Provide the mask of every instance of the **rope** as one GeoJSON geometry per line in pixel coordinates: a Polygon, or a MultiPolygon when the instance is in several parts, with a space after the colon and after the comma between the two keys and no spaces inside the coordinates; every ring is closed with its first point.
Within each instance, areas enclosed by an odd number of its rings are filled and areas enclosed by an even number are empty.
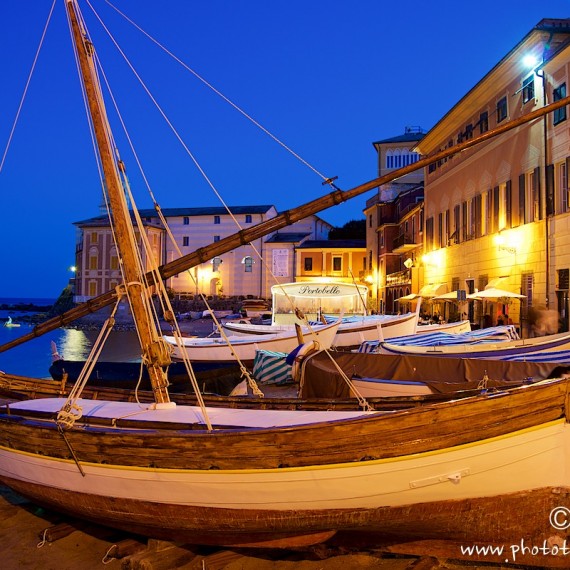
{"type": "MultiPolygon", "coordinates": [[[[323,350],[331,361],[339,374],[348,386],[354,395],[358,402],[360,407],[365,411],[373,411],[374,409],[360,393],[352,381],[340,367],[333,357],[330,350],[325,347],[323,350]]],[[[300,392],[304,382],[304,367],[300,381],[300,392]]]]}
{"type": "Polygon", "coordinates": [[[163,51],[193,75],[217,95],[236,110],[273,140],[316,174],[327,184],[331,179],[321,173],[314,167],[273,134],[256,120],[226,96],[169,50],[110,2],[105,0],[107,4],[163,51]]]}
{"type": "Polygon", "coordinates": [[[87,358],[84,366],[78,378],[71,389],[69,395],[58,413],[56,422],[60,427],[70,428],[82,417],[82,409],[78,401],[85,386],[101,353],[104,345],[114,325],[114,317],[122,297],[118,290],[118,298],[110,316],[105,322],[101,328],[97,337],[87,358]]]}
{"type": "Polygon", "coordinates": [[[0,172],[2,171],[5,161],[15,130],[27,93],[35,68],[45,37],[52,15],[57,0],[53,0],[40,40],[25,86],[12,126],[8,139],[0,164],[0,172]]]}

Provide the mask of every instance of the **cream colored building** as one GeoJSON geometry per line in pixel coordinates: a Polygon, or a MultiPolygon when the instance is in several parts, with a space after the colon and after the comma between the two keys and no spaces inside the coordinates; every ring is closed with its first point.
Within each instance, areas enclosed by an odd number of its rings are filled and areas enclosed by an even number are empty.
{"type": "MultiPolygon", "coordinates": [[[[295,279],[296,248],[305,241],[326,239],[332,226],[317,216],[312,215],[288,227],[286,232],[276,232],[206,262],[167,280],[166,285],[180,295],[187,296],[202,294],[209,296],[250,296],[262,298],[271,298],[271,286],[278,282],[289,282],[295,279]]],[[[154,210],[140,210],[155,259],[161,265],[269,219],[276,217],[279,212],[271,205],[230,207],[231,215],[222,207],[166,208],[162,210],[175,242],[175,246],[160,223],[154,210]]],[[[75,223],[78,229],[76,252],[75,302],[81,302],[100,294],[122,282],[118,259],[106,215],[75,223]]],[[[149,260],[143,259],[147,271],[150,267],[149,260]]]]}
{"type": "MultiPolygon", "coordinates": [[[[568,169],[570,154],[568,108],[562,108],[450,158],[433,164],[425,170],[425,210],[424,255],[421,260],[424,284],[446,284],[449,290],[481,290],[492,281],[501,288],[525,295],[525,302],[473,302],[466,305],[474,322],[495,324],[500,313],[506,311],[514,322],[527,329],[528,308],[549,308],[559,312],[564,328],[568,329],[568,301],[570,254],[570,226],[568,196],[568,169]]],[[[416,147],[422,155],[429,155],[485,132],[566,96],[570,69],[570,19],[556,20],[545,19],[538,24],[425,135],[416,147]]]]}

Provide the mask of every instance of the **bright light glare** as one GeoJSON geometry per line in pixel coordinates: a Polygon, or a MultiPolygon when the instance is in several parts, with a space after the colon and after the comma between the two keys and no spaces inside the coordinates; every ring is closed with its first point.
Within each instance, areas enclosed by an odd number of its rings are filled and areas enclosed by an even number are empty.
{"type": "Polygon", "coordinates": [[[523,57],[523,65],[528,68],[533,68],[537,65],[537,60],[535,56],[530,54],[527,55],[523,57]]]}

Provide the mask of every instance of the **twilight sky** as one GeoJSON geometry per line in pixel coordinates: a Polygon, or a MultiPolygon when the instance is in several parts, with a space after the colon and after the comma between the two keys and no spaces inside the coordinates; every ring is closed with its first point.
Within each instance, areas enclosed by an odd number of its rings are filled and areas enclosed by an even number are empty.
{"type": "MultiPolygon", "coordinates": [[[[103,0],[89,0],[210,181],[206,180],[160,115],[116,49],[86,1],[79,0],[85,20],[128,131],[155,196],[162,207],[220,206],[212,185],[228,205],[274,204],[280,211],[297,206],[328,192],[319,175],[338,176],[337,185],[344,191],[376,177],[376,156],[371,142],[403,134],[406,125],[429,129],[543,18],[570,18],[570,0],[555,0],[541,3],[519,0],[465,2],[442,0],[401,2],[320,0],[168,0],[115,0],[111,3],[271,134],[267,134],[160,49],[103,0]],[[271,137],[295,152],[296,157],[271,137]]],[[[100,184],[70,42],[63,0],[57,2],[0,175],[4,217],[0,230],[0,297],[57,297],[67,283],[74,260],[75,222],[99,214],[100,184]]],[[[3,154],[53,0],[0,3],[0,162],[3,154]]],[[[152,205],[111,103],[107,103],[111,121],[140,208],[152,205]]],[[[361,217],[368,194],[323,212],[320,217],[337,226],[361,217]]]]}

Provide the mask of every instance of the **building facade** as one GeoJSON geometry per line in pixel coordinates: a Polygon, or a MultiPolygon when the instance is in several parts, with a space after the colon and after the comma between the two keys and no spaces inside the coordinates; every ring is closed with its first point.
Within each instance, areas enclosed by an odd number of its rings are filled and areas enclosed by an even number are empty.
{"type": "MultiPolygon", "coordinates": [[[[523,303],[505,301],[469,303],[470,318],[475,322],[495,324],[504,312],[525,329],[531,308],[553,309],[559,313],[563,328],[568,329],[568,295],[570,259],[570,224],[568,202],[569,130],[566,107],[448,158],[431,164],[425,171],[425,219],[424,254],[421,259],[424,283],[445,283],[450,291],[464,289],[468,293],[483,289],[492,281],[502,288],[525,296],[523,303]]],[[[474,137],[566,96],[570,67],[570,20],[544,19],[535,27],[418,142],[416,150],[426,156],[474,137]]]]}
{"type": "MultiPolygon", "coordinates": [[[[365,269],[367,273],[366,279],[370,286],[371,297],[369,305],[380,313],[397,313],[400,309],[397,299],[418,289],[420,281],[419,262],[423,249],[423,170],[418,170],[380,187],[375,195],[367,201],[364,211],[366,218],[366,236],[367,256],[365,269]]],[[[424,131],[418,127],[407,127],[404,134],[372,143],[377,153],[378,177],[382,176],[392,171],[417,162],[420,156],[414,148],[424,135],[424,131]]]]}
{"type": "MultiPolygon", "coordinates": [[[[288,233],[275,232],[167,279],[166,285],[181,297],[192,297],[199,294],[210,296],[250,296],[264,298],[271,298],[271,286],[278,282],[295,281],[295,249],[305,240],[325,240],[332,226],[317,216],[310,216],[288,227],[288,233]]],[[[271,205],[229,207],[231,214],[224,207],[182,208],[167,208],[162,210],[169,230],[163,226],[154,210],[140,210],[154,260],[161,265],[278,215],[277,210],[271,205]]],[[[107,291],[122,282],[119,261],[108,221],[105,215],[75,223],[78,230],[76,254],[75,301],[82,302],[107,291]]],[[[150,259],[146,259],[143,254],[144,270],[148,271],[151,267],[150,259]]]]}

